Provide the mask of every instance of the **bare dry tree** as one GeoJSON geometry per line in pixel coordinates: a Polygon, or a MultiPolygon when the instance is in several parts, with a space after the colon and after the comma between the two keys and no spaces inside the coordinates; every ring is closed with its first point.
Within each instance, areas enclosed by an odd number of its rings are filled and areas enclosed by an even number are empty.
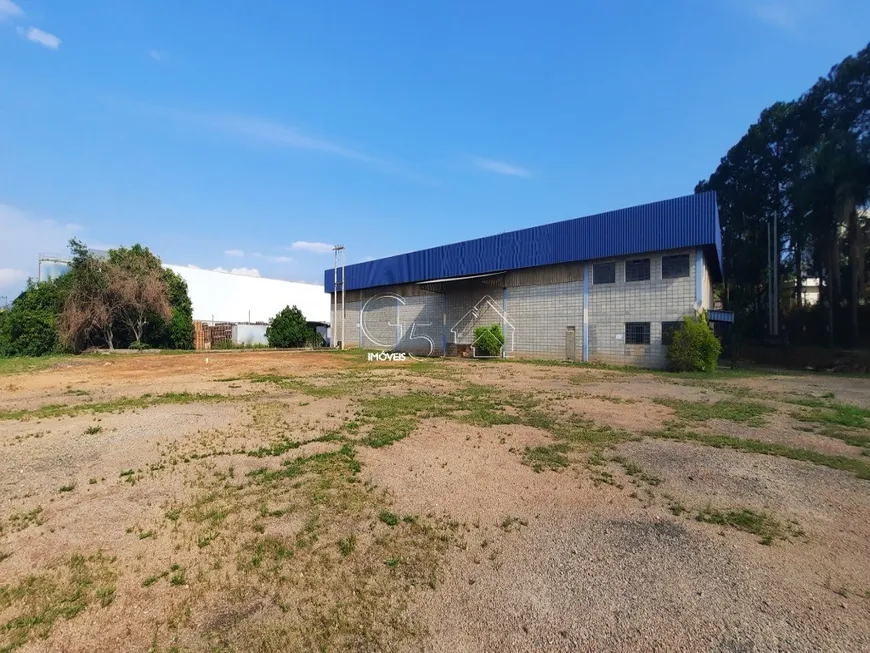
{"type": "Polygon", "coordinates": [[[119,315],[120,305],[118,294],[118,277],[117,266],[105,260],[92,256],[82,244],[74,240],[70,244],[73,254],[72,269],[73,281],[67,298],[60,316],[60,338],[67,347],[78,351],[93,343],[96,336],[103,339],[110,350],[114,348],[114,324],[119,315]]]}
{"type": "Polygon", "coordinates": [[[113,281],[120,306],[118,318],[128,327],[136,343],[140,343],[149,316],[154,314],[166,320],[171,319],[172,311],[168,298],[168,290],[161,268],[136,265],[132,266],[118,266],[112,273],[113,281]]]}

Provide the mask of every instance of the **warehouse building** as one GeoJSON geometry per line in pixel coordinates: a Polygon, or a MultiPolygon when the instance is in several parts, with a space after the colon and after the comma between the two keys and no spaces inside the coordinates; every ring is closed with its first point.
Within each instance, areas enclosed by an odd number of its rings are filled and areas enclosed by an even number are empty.
{"type": "MultiPolygon", "coordinates": [[[[438,247],[348,266],[343,283],[345,310],[341,312],[341,271],[336,284],[333,269],[325,270],[325,292],[332,294],[337,285],[338,306],[332,305],[335,337],[340,340],[343,327],[346,345],[430,355],[476,356],[475,328],[500,324],[506,340],[500,356],[562,359],[656,367],[664,366],[669,335],[685,316],[713,307],[713,285],[722,279],[722,246],[715,192],[708,192],[438,247]]],[[[720,310],[710,313],[726,322],[731,317],[720,310]]]]}

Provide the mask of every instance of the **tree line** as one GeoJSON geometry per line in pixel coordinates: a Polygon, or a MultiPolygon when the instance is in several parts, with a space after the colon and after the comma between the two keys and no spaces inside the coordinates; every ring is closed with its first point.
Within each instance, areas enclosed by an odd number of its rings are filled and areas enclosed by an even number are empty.
{"type": "Polygon", "coordinates": [[[14,301],[10,309],[0,312],[0,356],[28,355],[37,356],[62,352],[78,352],[91,347],[114,347],[192,349],[194,345],[192,306],[186,283],[179,275],[162,267],[160,259],[147,248],[140,245],[110,250],[107,257],[93,255],[80,241],[70,240],[71,261],[69,272],[55,279],[41,282],[28,281],[27,288],[14,301]]]}
{"type": "Polygon", "coordinates": [[[724,305],[737,314],[736,324],[745,337],[763,337],[767,331],[768,251],[781,262],[775,283],[781,289],[787,281],[794,291],[777,306],[788,340],[810,344],[843,345],[870,344],[867,261],[869,241],[867,204],[870,191],[870,44],[854,56],[847,57],[796,100],[772,104],[725,155],[714,173],[696,186],[696,192],[717,190],[725,258],[724,305]],[[813,306],[803,305],[803,287],[807,278],[820,279],[820,300],[813,306]],[[778,236],[769,251],[768,230],[776,219],[778,236]]]}

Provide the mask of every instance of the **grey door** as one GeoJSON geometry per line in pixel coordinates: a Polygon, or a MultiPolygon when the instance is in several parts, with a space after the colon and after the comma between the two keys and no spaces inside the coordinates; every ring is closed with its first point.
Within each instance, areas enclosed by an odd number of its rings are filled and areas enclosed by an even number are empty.
{"type": "Polygon", "coordinates": [[[572,361],[576,360],[576,332],[574,326],[568,326],[566,329],[566,359],[572,361]]]}

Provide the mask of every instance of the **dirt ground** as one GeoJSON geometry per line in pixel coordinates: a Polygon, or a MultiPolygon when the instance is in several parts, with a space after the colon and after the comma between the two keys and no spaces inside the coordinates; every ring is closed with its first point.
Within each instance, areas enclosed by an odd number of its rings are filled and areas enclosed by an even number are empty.
{"type": "Polygon", "coordinates": [[[360,353],[224,352],[207,354],[61,357],[44,368],[0,375],[0,651],[693,651],[870,651],[870,378],[741,370],[693,376],[529,362],[446,360],[368,363],[360,353]]]}

